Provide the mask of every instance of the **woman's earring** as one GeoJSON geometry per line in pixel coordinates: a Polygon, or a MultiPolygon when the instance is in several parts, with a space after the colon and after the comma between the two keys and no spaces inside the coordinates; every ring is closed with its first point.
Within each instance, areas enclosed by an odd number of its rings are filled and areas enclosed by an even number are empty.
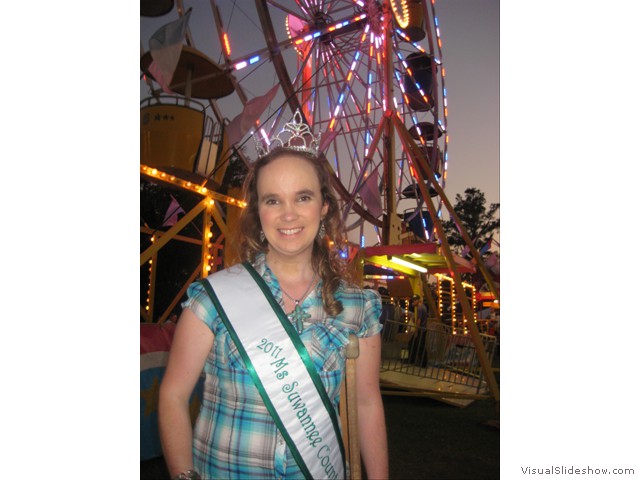
{"type": "Polygon", "coordinates": [[[259,236],[260,241],[262,244],[265,240],[265,235],[263,231],[261,229],[259,236]]]}
{"type": "Polygon", "coordinates": [[[319,239],[323,239],[325,237],[326,233],[326,231],[324,221],[321,221],[320,226],[318,233],[318,237],[319,239]]]}

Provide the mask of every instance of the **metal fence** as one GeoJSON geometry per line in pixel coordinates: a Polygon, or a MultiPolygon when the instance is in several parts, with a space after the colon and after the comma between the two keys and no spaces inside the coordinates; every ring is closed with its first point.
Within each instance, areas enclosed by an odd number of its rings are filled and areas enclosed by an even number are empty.
{"type": "MultiPolygon", "coordinates": [[[[382,334],[382,371],[392,371],[475,388],[477,394],[486,387],[476,349],[471,337],[467,335],[453,334],[451,327],[440,323],[428,323],[428,327],[417,327],[400,322],[387,320],[384,324],[382,334]]],[[[484,334],[480,334],[485,352],[491,365],[493,359],[497,337],[484,334]]]]}

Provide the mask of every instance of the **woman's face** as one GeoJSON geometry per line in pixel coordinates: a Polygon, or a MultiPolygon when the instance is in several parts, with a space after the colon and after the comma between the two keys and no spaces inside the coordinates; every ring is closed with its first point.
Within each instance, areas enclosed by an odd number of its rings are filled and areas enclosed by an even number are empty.
{"type": "Polygon", "coordinates": [[[323,203],[319,179],[313,166],[309,161],[298,156],[285,154],[262,168],[259,173],[257,182],[258,208],[262,229],[269,244],[269,257],[278,256],[289,259],[298,257],[306,261],[311,258],[313,243],[317,235],[320,223],[328,211],[328,205],[323,203]]]}

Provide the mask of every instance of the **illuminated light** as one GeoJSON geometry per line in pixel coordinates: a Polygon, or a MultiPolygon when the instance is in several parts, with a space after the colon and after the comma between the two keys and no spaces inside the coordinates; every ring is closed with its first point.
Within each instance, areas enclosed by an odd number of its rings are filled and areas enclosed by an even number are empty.
{"type": "Polygon", "coordinates": [[[207,236],[208,238],[212,238],[213,237],[213,233],[212,232],[208,232],[207,236]]]}
{"type": "Polygon", "coordinates": [[[336,118],[333,118],[330,123],[329,128],[329,129],[333,129],[334,126],[336,121],[336,118]]]}
{"type": "Polygon", "coordinates": [[[334,111],[334,117],[338,117],[336,116],[338,115],[340,108],[339,104],[334,111]]]}
{"type": "Polygon", "coordinates": [[[249,60],[249,64],[251,65],[259,61],[260,57],[259,56],[255,56],[253,57],[249,60]]]}
{"type": "Polygon", "coordinates": [[[307,34],[304,38],[304,41],[308,41],[312,39],[312,35],[310,33],[308,36],[307,34]]]}
{"type": "Polygon", "coordinates": [[[392,262],[399,264],[422,273],[426,273],[427,269],[423,267],[410,262],[395,256],[392,256],[391,259],[392,262]]]}
{"type": "Polygon", "coordinates": [[[223,40],[225,51],[227,56],[230,56],[231,54],[230,42],[228,36],[226,32],[224,33],[223,34],[223,40]]]}
{"type": "Polygon", "coordinates": [[[349,82],[352,76],[353,72],[354,71],[350,70],[347,76],[346,81],[349,82]]]}
{"type": "Polygon", "coordinates": [[[313,34],[313,38],[316,38],[320,36],[321,34],[321,32],[319,31],[313,34]]]}
{"type": "Polygon", "coordinates": [[[205,268],[206,271],[210,271],[211,270],[211,266],[209,265],[208,264],[205,268]]]}
{"type": "Polygon", "coordinates": [[[342,23],[338,23],[335,27],[336,29],[340,29],[343,25],[342,23]]]}
{"type": "Polygon", "coordinates": [[[260,132],[263,138],[267,144],[268,145],[270,145],[270,141],[264,129],[262,128],[261,127],[260,132]]]}
{"type": "Polygon", "coordinates": [[[209,199],[209,205],[214,205],[214,203],[215,203],[213,199],[209,199]]]}
{"type": "Polygon", "coordinates": [[[208,192],[207,191],[206,187],[201,187],[200,190],[200,192],[204,194],[204,193],[208,192]]]}
{"type": "Polygon", "coordinates": [[[153,176],[154,175],[157,175],[158,171],[157,169],[153,168],[151,172],[153,176]]]}
{"type": "Polygon", "coordinates": [[[438,44],[439,48],[442,48],[442,42],[440,38],[438,38],[438,44]]]}
{"type": "Polygon", "coordinates": [[[446,75],[446,68],[444,67],[442,67],[442,77],[445,77],[446,75]]]}
{"type": "Polygon", "coordinates": [[[239,70],[246,67],[247,66],[247,62],[246,61],[242,61],[235,65],[235,69],[238,70],[239,70]]]}
{"type": "Polygon", "coordinates": [[[336,28],[335,26],[332,26],[328,28],[328,32],[334,31],[336,28]]]}

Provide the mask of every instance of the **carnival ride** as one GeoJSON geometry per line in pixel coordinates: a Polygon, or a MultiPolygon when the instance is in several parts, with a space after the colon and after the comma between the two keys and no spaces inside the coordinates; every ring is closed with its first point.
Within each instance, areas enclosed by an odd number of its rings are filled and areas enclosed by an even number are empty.
{"type": "MultiPolygon", "coordinates": [[[[437,307],[425,284],[427,274],[446,274],[454,290],[465,291],[461,273],[480,270],[494,300],[500,297],[491,275],[444,192],[447,174],[448,150],[446,71],[435,2],[423,0],[281,0],[194,2],[176,70],[168,87],[170,95],[163,94],[153,74],[148,38],[161,26],[186,14],[183,0],[141,1],[141,97],[141,180],[195,195],[199,200],[171,225],[141,225],[141,272],[150,282],[140,313],[144,324],[163,324],[183,297],[189,283],[232,262],[235,254],[230,238],[243,203],[238,189],[228,187],[228,171],[235,161],[251,162],[253,143],[267,142],[298,109],[315,134],[322,133],[323,160],[341,200],[350,242],[340,248],[370,286],[386,285],[399,299],[425,293],[431,307],[437,307]],[[199,246],[199,260],[159,312],[156,307],[154,281],[161,249],[173,240],[199,246]],[[440,219],[445,208],[458,225],[473,260],[467,261],[451,251],[440,219]],[[199,224],[195,235],[182,233],[193,223],[199,224]]],[[[499,404],[499,389],[491,367],[490,339],[480,334],[474,321],[465,321],[465,348],[474,350],[476,386],[469,398],[492,398],[499,404]]],[[[452,398],[466,393],[414,382],[409,386],[396,379],[393,390],[452,398]]],[[[474,307],[468,295],[459,296],[459,312],[463,319],[475,319],[474,307]]]]}

